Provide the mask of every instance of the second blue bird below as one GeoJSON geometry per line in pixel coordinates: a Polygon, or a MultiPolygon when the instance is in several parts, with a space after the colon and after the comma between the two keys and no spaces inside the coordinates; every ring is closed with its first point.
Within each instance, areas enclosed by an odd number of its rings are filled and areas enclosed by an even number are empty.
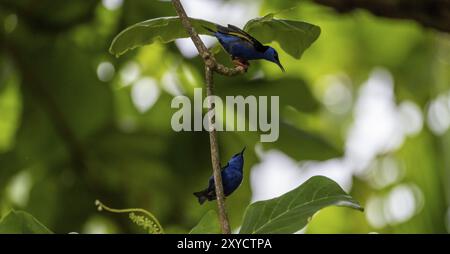
{"type": "MultiPolygon", "coordinates": [[[[228,162],[226,166],[222,167],[221,174],[223,186],[224,194],[226,196],[228,196],[234,192],[240,185],[242,181],[243,177],[244,154],[245,148],[241,152],[234,155],[228,162]]],[[[217,198],[215,189],[215,185],[214,176],[209,177],[209,183],[207,188],[201,191],[193,193],[197,198],[200,204],[203,204],[206,200],[211,201],[217,198]]]]}

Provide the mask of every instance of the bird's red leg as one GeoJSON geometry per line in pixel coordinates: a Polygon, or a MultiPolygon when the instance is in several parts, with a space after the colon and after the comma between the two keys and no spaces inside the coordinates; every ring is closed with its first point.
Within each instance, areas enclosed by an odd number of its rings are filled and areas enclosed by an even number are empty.
{"type": "Polygon", "coordinates": [[[247,71],[250,65],[250,63],[246,60],[234,57],[233,56],[232,61],[235,66],[239,66],[243,67],[245,71],[247,71]]]}

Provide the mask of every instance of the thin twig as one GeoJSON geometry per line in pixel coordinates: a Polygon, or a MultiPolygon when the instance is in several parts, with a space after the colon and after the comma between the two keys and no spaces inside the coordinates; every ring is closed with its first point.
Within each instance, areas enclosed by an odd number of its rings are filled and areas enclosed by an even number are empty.
{"type": "Polygon", "coordinates": [[[247,71],[241,66],[237,66],[234,68],[229,68],[219,63],[215,62],[214,71],[222,75],[227,76],[234,76],[242,74],[243,74],[247,71]]]}
{"type": "MultiPolygon", "coordinates": [[[[214,72],[227,76],[233,76],[245,73],[245,69],[240,66],[233,68],[229,68],[217,62],[215,58],[207,48],[192,25],[180,1],[181,0],[172,0],[172,3],[180,19],[183,26],[186,30],[192,40],[200,55],[203,59],[205,63],[205,76],[207,92],[210,107],[208,112],[212,112],[215,108],[213,96],[214,81],[213,78],[214,72]]],[[[230,234],[231,232],[229,223],[225,207],[223,187],[221,175],[219,152],[219,148],[216,130],[214,129],[209,132],[210,140],[210,146],[211,156],[217,201],[219,213],[219,218],[222,231],[225,234],[230,234]]],[[[215,117],[209,117],[208,120],[209,126],[214,126],[215,117]]]]}

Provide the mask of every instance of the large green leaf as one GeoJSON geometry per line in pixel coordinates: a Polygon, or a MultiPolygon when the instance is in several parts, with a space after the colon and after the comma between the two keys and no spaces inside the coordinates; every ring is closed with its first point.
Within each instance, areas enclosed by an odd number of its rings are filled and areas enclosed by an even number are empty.
{"type": "MultiPolygon", "coordinates": [[[[187,38],[188,36],[178,17],[161,17],[138,23],[127,28],[117,35],[114,39],[110,48],[110,53],[118,57],[129,50],[142,46],[156,42],[168,43],[180,38],[187,38]]],[[[207,31],[201,26],[214,27],[214,23],[203,20],[190,18],[191,23],[198,33],[203,34],[207,31]]]]}
{"type": "MultiPolygon", "coordinates": [[[[252,19],[246,24],[245,29],[256,38],[264,43],[269,43],[276,40],[280,45],[282,49],[295,58],[299,59],[304,51],[320,36],[320,27],[305,22],[289,20],[275,19],[272,13],[261,18],[252,19]]],[[[110,53],[119,56],[132,49],[156,42],[167,43],[179,38],[187,38],[188,36],[178,17],[160,17],[135,24],[125,29],[115,37],[110,48],[110,53]]],[[[192,25],[199,34],[211,34],[201,26],[213,28],[216,24],[203,20],[190,18],[192,25]]]]}
{"type": "Polygon", "coordinates": [[[280,119],[279,133],[279,137],[277,141],[273,142],[261,143],[265,149],[277,149],[283,152],[298,161],[303,160],[325,160],[336,157],[342,156],[342,150],[329,143],[326,139],[319,135],[314,133],[310,133],[304,130],[298,128],[286,122],[286,120],[280,119]]]}
{"type": "Polygon", "coordinates": [[[299,78],[287,77],[283,77],[282,79],[270,80],[266,78],[262,79],[249,80],[241,77],[234,79],[232,83],[227,76],[226,79],[217,78],[217,84],[221,86],[217,91],[217,93],[225,102],[226,96],[236,96],[241,95],[245,97],[252,96],[258,97],[261,96],[266,96],[270,99],[270,96],[279,96],[280,107],[291,106],[300,111],[309,113],[317,111],[319,108],[319,103],[314,96],[305,81],[299,78]]]}
{"type": "Polygon", "coordinates": [[[204,215],[200,221],[189,233],[190,234],[219,234],[220,232],[220,227],[217,214],[214,210],[210,210],[204,215]]]}
{"type": "Polygon", "coordinates": [[[31,215],[25,212],[21,211],[17,211],[11,210],[8,214],[4,216],[0,222],[0,234],[52,234],[52,232],[36,219],[31,215]]]}
{"type": "Polygon", "coordinates": [[[321,31],[320,27],[305,22],[292,20],[276,19],[274,18],[274,14],[269,14],[263,17],[252,19],[246,25],[244,29],[263,43],[269,43],[274,41],[278,42],[284,51],[295,58],[299,59],[305,50],[310,47],[313,42],[316,41],[319,36],[321,31]]]}
{"type": "Polygon", "coordinates": [[[309,219],[319,210],[332,205],[339,206],[343,206],[363,211],[363,208],[349,195],[345,193],[339,185],[330,179],[323,176],[314,176],[295,189],[279,197],[269,200],[256,202],[252,204],[247,208],[240,233],[242,234],[255,233],[293,233],[299,231],[307,224],[309,219]]]}

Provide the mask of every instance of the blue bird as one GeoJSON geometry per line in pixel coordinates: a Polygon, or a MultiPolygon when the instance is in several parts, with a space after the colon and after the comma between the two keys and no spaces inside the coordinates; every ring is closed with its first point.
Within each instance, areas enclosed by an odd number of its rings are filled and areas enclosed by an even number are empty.
{"type": "Polygon", "coordinates": [[[273,48],[269,46],[265,46],[249,34],[236,26],[230,25],[227,27],[221,26],[216,24],[217,30],[214,30],[204,26],[204,28],[211,32],[218,40],[227,53],[231,55],[234,64],[244,67],[246,70],[249,66],[249,60],[257,60],[262,59],[267,60],[276,64],[280,67],[283,72],[285,71],[280,62],[277,51],[273,48]]]}
{"type": "MultiPolygon", "coordinates": [[[[242,181],[243,177],[243,172],[244,158],[243,154],[245,150],[245,146],[241,152],[234,155],[229,161],[226,166],[223,167],[221,172],[224,194],[226,196],[228,196],[234,192],[240,185],[242,181]]],[[[197,197],[200,204],[202,204],[207,200],[211,201],[216,199],[214,175],[209,178],[209,184],[207,188],[201,191],[192,193],[197,197]]]]}

